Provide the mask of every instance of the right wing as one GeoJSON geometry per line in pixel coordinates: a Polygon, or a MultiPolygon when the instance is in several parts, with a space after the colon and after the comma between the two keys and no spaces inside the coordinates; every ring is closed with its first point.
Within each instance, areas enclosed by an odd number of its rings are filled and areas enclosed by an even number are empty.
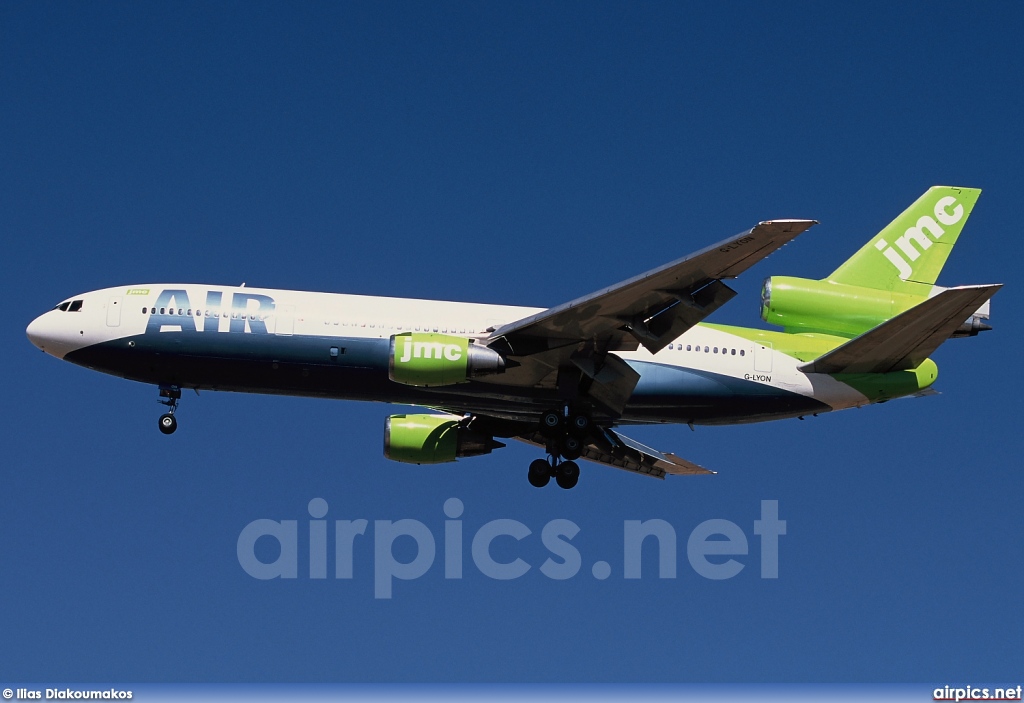
{"type": "MultiPolygon", "coordinates": [[[[672,454],[660,452],[615,432],[610,429],[600,428],[600,437],[596,440],[592,438],[584,448],[580,457],[591,461],[636,473],[662,479],[668,474],[683,475],[713,474],[716,473],[672,454]]],[[[515,436],[518,440],[544,448],[548,440],[538,432],[515,436]]]]}
{"type": "Polygon", "coordinates": [[[812,361],[797,367],[805,373],[882,373],[915,368],[926,359],[944,342],[952,336],[963,323],[1001,288],[1001,284],[954,287],[947,289],[812,361]]]}

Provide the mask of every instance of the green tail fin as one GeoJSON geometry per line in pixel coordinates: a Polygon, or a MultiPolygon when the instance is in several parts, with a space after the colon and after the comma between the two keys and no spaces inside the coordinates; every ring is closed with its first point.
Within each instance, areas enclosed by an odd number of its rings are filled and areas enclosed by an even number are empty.
{"type": "Polygon", "coordinates": [[[940,186],[935,186],[930,189],[830,275],[826,280],[839,283],[918,296],[927,296],[933,286],[980,194],[980,189],[940,186]]]}

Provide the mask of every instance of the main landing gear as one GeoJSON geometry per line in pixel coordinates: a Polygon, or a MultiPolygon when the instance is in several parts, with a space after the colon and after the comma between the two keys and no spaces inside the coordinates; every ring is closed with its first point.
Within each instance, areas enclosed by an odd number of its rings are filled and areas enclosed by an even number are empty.
{"type": "Polygon", "coordinates": [[[564,489],[571,489],[578,483],[580,472],[579,466],[572,460],[559,461],[556,456],[550,456],[549,459],[537,459],[530,464],[528,475],[529,482],[535,487],[542,488],[548,484],[551,477],[555,478],[557,485],[564,489]]]}
{"type": "Polygon", "coordinates": [[[575,487],[579,480],[580,470],[574,460],[581,456],[591,424],[589,416],[582,413],[574,413],[566,414],[557,410],[550,410],[542,414],[540,421],[540,431],[547,439],[549,459],[536,459],[529,467],[528,479],[533,487],[545,487],[553,476],[560,488],[569,489],[575,487]]]}
{"type": "Polygon", "coordinates": [[[168,412],[160,416],[159,421],[159,428],[162,433],[166,435],[174,433],[177,428],[177,422],[174,414],[177,408],[177,404],[181,397],[181,391],[179,387],[175,386],[160,387],[159,394],[163,400],[157,401],[168,407],[168,412]]]}

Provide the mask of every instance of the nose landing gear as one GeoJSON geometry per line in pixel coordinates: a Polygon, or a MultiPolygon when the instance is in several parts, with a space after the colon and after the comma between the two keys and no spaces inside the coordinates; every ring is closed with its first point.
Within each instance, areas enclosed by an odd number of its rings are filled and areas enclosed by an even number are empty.
{"type": "Polygon", "coordinates": [[[157,402],[168,407],[168,412],[160,416],[159,421],[159,428],[162,433],[166,435],[174,433],[177,428],[177,422],[174,416],[177,406],[177,404],[181,397],[181,391],[179,387],[175,386],[162,386],[159,390],[159,396],[164,399],[157,402]]]}

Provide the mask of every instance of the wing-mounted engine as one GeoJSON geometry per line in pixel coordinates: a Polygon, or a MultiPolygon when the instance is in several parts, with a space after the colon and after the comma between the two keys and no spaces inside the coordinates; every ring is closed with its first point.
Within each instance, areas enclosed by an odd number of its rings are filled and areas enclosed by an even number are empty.
{"type": "Polygon", "coordinates": [[[474,378],[505,372],[506,360],[500,353],[487,347],[472,343],[466,338],[442,334],[413,332],[392,335],[389,353],[389,376],[392,381],[406,385],[422,387],[444,386],[464,383],[474,378]]]}
{"type": "Polygon", "coordinates": [[[434,464],[454,461],[458,458],[488,454],[494,449],[504,447],[503,443],[495,441],[491,435],[471,429],[463,419],[451,415],[414,414],[410,415],[394,415],[387,418],[384,436],[384,454],[386,458],[404,463],[423,464],[434,464]]]}

